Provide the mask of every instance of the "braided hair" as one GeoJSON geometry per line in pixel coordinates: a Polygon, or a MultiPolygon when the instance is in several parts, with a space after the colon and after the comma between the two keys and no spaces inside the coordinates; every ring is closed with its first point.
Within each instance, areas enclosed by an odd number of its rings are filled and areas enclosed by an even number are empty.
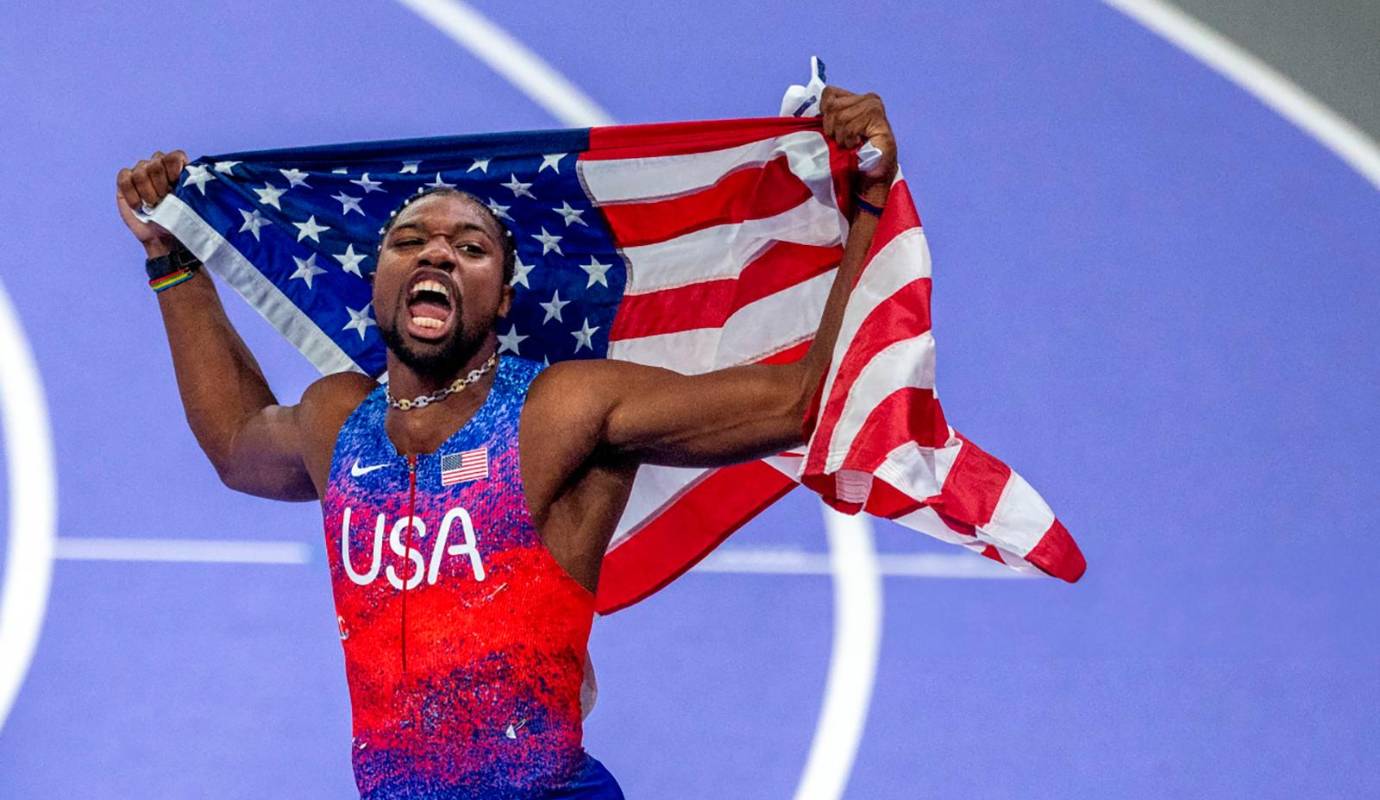
{"type": "Polygon", "coordinates": [[[380,229],[376,252],[380,254],[387,235],[402,212],[412,204],[424,198],[439,195],[457,196],[471,201],[485,212],[500,231],[500,243],[503,250],[503,279],[505,284],[510,282],[514,274],[516,262],[516,244],[514,235],[501,218],[485,203],[471,193],[449,186],[421,188],[408,197],[392,211],[380,229]]]}

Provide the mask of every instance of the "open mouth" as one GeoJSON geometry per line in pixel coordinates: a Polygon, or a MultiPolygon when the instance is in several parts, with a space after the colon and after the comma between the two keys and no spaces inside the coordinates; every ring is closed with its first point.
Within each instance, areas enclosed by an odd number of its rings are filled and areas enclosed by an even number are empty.
{"type": "Polygon", "coordinates": [[[406,297],[406,330],[413,337],[426,340],[439,340],[449,334],[454,326],[456,313],[455,293],[449,284],[435,278],[419,276],[408,289],[406,297]]]}

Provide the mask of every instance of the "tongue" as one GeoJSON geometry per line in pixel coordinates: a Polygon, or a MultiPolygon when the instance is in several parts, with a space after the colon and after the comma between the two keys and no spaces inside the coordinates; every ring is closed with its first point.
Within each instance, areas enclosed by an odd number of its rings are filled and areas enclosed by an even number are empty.
{"type": "Polygon", "coordinates": [[[413,303],[409,305],[409,310],[413,317],[424,317],[441,321],[445,320],[450,316],[451,310],[448,306],[435,302],[422,300],[413,303]]]}

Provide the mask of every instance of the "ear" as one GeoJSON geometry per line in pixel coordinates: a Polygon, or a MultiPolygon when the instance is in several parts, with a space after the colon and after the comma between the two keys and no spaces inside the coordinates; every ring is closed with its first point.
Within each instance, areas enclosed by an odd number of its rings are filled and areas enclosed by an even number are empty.
{"type": "Polygon", "coordinates": [[[501,318],[506,318],[511,309],[515,291],[513,287],[505,282],[501,290],[500,300],[497,311],[497,316],[501,318]]]}

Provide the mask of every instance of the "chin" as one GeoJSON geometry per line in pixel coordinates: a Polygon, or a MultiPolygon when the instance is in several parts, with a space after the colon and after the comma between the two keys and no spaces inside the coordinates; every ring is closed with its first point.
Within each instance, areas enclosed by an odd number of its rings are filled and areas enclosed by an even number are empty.
{"type": "Polygon", "coordinates": [[[462,367],[476,351],[481,341],[464,335],[462,330],[458,328],[446,339],[435,342],[421,342],[408,337],[393,326],[381,327],[382,335],[389,350],[398,360],[418,374],[448,377],[462,367]]]}

